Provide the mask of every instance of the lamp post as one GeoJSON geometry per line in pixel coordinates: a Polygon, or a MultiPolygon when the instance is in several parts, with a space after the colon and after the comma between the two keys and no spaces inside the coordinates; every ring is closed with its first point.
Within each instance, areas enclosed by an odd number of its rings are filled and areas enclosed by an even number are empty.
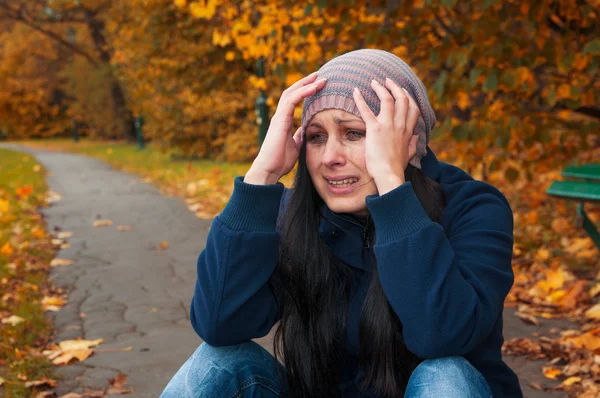
{"type": "MultiPolygon", "coordinates": [[[[269,126],[268,114],[267,97],[263,89],[261,88],[255,104],[256,110],[256,119],[258,126],[258,139],[259,147],[262,146],[265,137],[269,126]]],[[[257,74],[259,78],[264,78],[263,57],[260,57],[257,62],[257,74]]]]}
{"type": "MultiPolygon", "coordinates": [[[[66,36],[67,34],[67,39],[73,46],[76,42],[76,33],[75,29],[71,26],[70,25],[67,29],[66,36]]],[[[75,117],[72,117],[72,139],[76,144],[79,140],[77,124],[75,117]]],[[[74,56],[71,58],[74,59],[74,56]]]]}
{"type": "Polygon", "coordinates": [[[143,118],[138,116],[134,120],[134,124],[136,135],[137,146],[140,150],[144,149],[144,142],[142,126],[143,126],[143,118]]]}

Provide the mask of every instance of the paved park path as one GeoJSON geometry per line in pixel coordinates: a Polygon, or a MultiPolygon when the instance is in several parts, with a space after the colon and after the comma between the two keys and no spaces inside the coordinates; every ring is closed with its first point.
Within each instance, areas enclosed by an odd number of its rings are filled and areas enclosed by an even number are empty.
{"type": "MultiPolygon", "coordinates": [[[[68,239],[70,247],[60,250],[57,256],[75,261],[71,266],[53,268],[52,277],[54,284],[69,291],[69,302],[55,315],[56,341],[78,338],[104,340],[95,354],[83,362],[58,368],[62,378],[56,390],[59,396],[68,392],[107,387],[110,379],[120,372],[128,375],[127,386],[134,388],[133,397],[157,397],[175,372],[201,342],[189,324],[189,305],[196,277],[195,264],[200,251],[204,248],[210,221],[197,219],[180,198],[162,196],[157,188],[140,180],[139,176],[116,171],[104,162],[78,155],[35,149],[9,144],[1,146],[31,153],[50,171],[47,180],[50,189],[63,197],[44,210],[49,231],[71,231],[75,235],[68,239]],[[96,219],[111,219],[114,225],[106,227],[92,227],[96,219]],[[116,225],[131,225],[132,231],[119,232],[116,225]],[[163,241],[170,243],[165,251],[155,248],[163,241]],[[117,351],[126,347],[132,347],[132,351],[117,351]]],[[[530,382],[539,382],[545,386],[551,385],[541,374],[540,363],[509,357],[505,359],[519,375],[526,397],[565,397],[563,393],[542,393],[529,387],[530,382]]],[[[567,328],[569,324],[544,324],[541,330],[536,326],[526,325],[513,315],[514,310],[505,310],[505,338],[530,337],[532,332],[545,330],[551,327],[567,328]]],[[[259,341],[268,346],[269,337],[259,341]]]]}

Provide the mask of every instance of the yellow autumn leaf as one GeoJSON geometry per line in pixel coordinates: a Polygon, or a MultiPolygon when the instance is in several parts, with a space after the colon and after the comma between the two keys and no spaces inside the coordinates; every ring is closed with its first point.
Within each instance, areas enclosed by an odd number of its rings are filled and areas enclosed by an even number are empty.
{"type": "Polygon", "coordinates": [[[0,200],[0,215],[7,213],[10,206],[10,204],[7,200],[1,199],[0,200]]]}
{"type": "Polygon", "coordinates": [[[72,359],[78,359],[79,361],[83,361],[93,354],[93,350],[85,348],[79,349],[74,349],[62,352],[59,356],[52,360],[52,363],[56,365],[68,364],[72,359]]]}
{"type": "Polygon", "coordinates": [[[182,8],[186,6],[187,4],[187,0],[174,0],[174,3],[177,7],[182,8]]]}
{"type": "Polygon", "coordinates": [[[561,372],[558,368],[552,367],[547,367],[543,368],[543,373],[546,378],[552,379],[556,379],[561,373],[561,372]]]}
{"type": "Polygon", "coordinates": [[[590,350],[595,350],[600,348],[600,338],[595,334],[596,330],[591,331],[579,336],[571,337],[566,338],[565,341],[572,342],[576,348],[584,348],[590,350]]]}
{"type": "Polygon", "coordinates": [[[163,241],[158,245],[155,247],[159,250],[165,250],[167,249],[169,245],[168,241],[164,240],[166,241],[163,241]]]}
{"type": "Polygon", "coordinates": [[[551,226],[554,231],[558,233],[564,233],[570,230],[571,226],[571,225],[567,218],[563,217],[558,217],[552,221],[551,226]]]}
{"type": "Polygon", "coordinates": [[[550,255],[550,251],[547,249],[541,248],[539,249],[538,249],[535,255],[535,259],[538,260],[543,261],[549,259],[551,254],[550,255]]]}
{"type": "Polygon", "coordinates": [[[582,250],[588,249],[592,248],[593,244],[593,241],[589,238],[585,237],[587,238],[575,238],[571,240],[571,243],[565,250],[571,254],[574,254],[582,250]]]}
{"type": "Polygon", "coordinates": [[[114,223],[110,220],[95,220],[93,224],[94,227],[110,226],[114,223]]]}
{"type": "Polygon", "coordinates": [[[2,324],[9,324],[13,326],[15,326],[25,321],[25,319],[16,315],[12,315],[3,319],[2,320],[2,324]]]}
{"type": "Polygon", "coordinates": [[[59,296],[44,296],[41,301],[42,307],[44,311],[50,311],[55,312],[59,311],[62,306],[67,302],[66,300],[59,296]]]}
{"type": "Polygon", "coordinates": [[[6,256],[10,256],[14,253],[14,249],[11,246],[9,242],[6,242],[0,249],[0,254],[6,256]]]}
{"type": "Polygon", "coordinates": [[[550,298],[550,302],[556,303],[566,295],[566,291],[562,289],[559,289],[549,294],[551,295],[547,296],[550,298]]]}
{"type": "Polygon", "coordinates": [[[575,376],[571,376],[563,381],[563,382],[555,388],[560,389],[565,389],[571,386],[576,383],[578,383],[582,381],[581,377],[575,376]]]}
{"type": "MultiPolygon", "coordinates": [[[[565,277],[564,271],[560,269],[556,270],[550,269],[546,271],[546,278],[538,282],[537,286],[546,292],[556,289],[560,288],[564,285],[565,277]]],[[[539,250],[545,250],[544,248],[539,250]]]]}
{"type": "Polygon", "coordinates": [[[52,260],[51,259],[50,266],[53,267],[62,266],[66,266],[74,264],[74,261],[67,259],[60,258],[56,258],[52,260]]]}
{"type": "Polygon", "coordinates": [[[591,307],[584,313],[587,318],[595,319],[600,320],[600,303],[597,304],[591,307]]]}

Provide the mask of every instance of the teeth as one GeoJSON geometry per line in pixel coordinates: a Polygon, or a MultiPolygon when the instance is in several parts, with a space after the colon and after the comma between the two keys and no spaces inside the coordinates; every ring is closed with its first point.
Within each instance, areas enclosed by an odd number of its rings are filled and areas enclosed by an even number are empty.
{"type": "Polygon", "coordinates": [[[338,181],[330,181],[328,182],[332,185],[340,185],[351,184],[356,182],[359,180],[356,178],[352,178],[350,179],[346,179],[338,181]]]}

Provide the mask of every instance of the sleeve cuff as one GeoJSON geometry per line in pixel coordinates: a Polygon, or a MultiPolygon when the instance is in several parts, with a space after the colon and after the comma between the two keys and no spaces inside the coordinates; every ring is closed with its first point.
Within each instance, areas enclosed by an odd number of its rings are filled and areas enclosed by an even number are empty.
{"type": "Polygon", "coordinates": [[[275,232],[280,205],[281,198],[284,191],[284,185],[280,183],[269,185],[256,185],[248,184],[243,182],[243,177],[236,177],[234,181],[234,188],[233,193],[229,201],[221,213],[218,217],[220,221],[232,230],[243,230],[255,232],[275,232]]]}
{"type": "Polygon", "coordinates": [[[375,194],[367,196],[366,203],[375,223],[377,244],[386,244],[403,238],[423,228],[432,222],[419,201],[414,191],[410,182],[406,182],[391,191],[381,196],[375,194]]]}

